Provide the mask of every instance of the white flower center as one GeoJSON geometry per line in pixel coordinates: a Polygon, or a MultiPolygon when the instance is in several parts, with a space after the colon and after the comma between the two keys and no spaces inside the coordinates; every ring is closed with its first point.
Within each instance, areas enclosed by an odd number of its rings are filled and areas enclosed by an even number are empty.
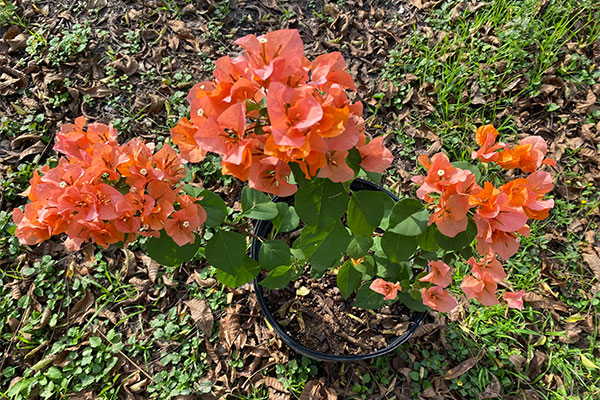
{"type": "Polygon", "coordinates": [[[259,37],[258,39],[259,43],[263,44],[267,43],[267,41],[266,37],[259,37]]]}
{"type": "Polygon", "coordinates": [[[147,175],[148,172],[147,171],[145,168],[143,168],[140,170],[140,174],[144,176],[147,175]]]}
{"type": "Polygon", "coordinates": [[[189,221],[184,221],[182,224],[183,227],[188,228],[190,225],[189,221]]]}
{"type": "Polygon", "coordinates": [[[440,168],[437,172],[438,176],[442,177],[443,176],[445,175],[445,170],[441,169],[440,168]]]}
{"type": "Polygon", "coordinates": [[[203,116],[204,112],[203,109],[198,109],[197,114],[199,116],[203,116]]]}
{"type": "Polygon", "coordinates": [[[61,181],[59,185],[59,187],[63,189],[67,187],[67,183],[65,181],[61,181]]]}

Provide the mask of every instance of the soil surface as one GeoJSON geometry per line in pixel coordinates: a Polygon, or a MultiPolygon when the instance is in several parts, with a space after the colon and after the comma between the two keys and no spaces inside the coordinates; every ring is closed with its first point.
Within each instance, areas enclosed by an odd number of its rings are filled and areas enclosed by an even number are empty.
{"type": "Polygon", "coordinates": [[[386,347],[391,339],[406,332],[410,325],[411,311],[400,303],[374,311],[353,307],[354,295],[345,300],[337,285],[335,273],[327,273],[319,279],[313,279],[307,270],[298,280],[282,289],[274,290],[262,289],[269,310],[283,328],[294,340],[310,349],[333,355],[351,355],[368,354],[386,347]],[[305,293],[309,292],[303,296],[296,293],[305,293]]]}

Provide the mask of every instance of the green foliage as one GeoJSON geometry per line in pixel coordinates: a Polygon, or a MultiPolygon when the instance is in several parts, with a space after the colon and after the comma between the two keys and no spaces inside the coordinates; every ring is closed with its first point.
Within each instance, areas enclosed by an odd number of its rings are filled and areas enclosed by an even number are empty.
{"type": "Polygon", "coordinates": [[[344,262],[338,271],[336,279],[337,279],[337,284],[340,290],[346,299],[359,287],[363,277],[363,274],[356,269],[351,261],[352,260],[348,260],[344,262]]]}
{"type": "Polygon", "coordinates": [[[348,208],[348,226],[355,235],[366,237],[370,237],[376,227],[378,227],[384,215],[385,209],[385,202],[383,198],[387,196],[384,192],[368,191],[352,192],[348,208]]]}
{"type": "Polygon", "coordinates": [[[347,247],[350,241],[350,236],[342,223],[338,220],[325,229],[309,226],[307,226],[303,229],[301,237],[301,247],[311,265],[311,271],[314,276],[320,276],[328,269],[336,265],[339,261],[347,247]]]}
{"type": "Polygon", "coordinates": [[[159,238],[153,237],[149,238],[145,245],[145,249],[149,256],[161,265],[174,267],[180,265],[193,259],[197,252],[201,244],[201,237],[195,234],[195,242],[180,246],[163,230],[161,230],[159,238]]]}
{"type": "Polygon", "coordinates": [[[367,237],[352,235],[350,242],[346,251],[348,256],[354,259],[358,259],[368,254],[369,251],[373,245],[374,241],[372,237],[367,237]]]}
{"type": "Polygon", "coordinates": [[[406,236],[419,236],[426,230],[429,222],[429,213],[424,207],[421,201],[413,199],[402,199],[396,203],[391,212],[388,231],[406,236]]]}
{"type": "Polygon", "coordinates": [[[264,279],[259,282],[261,286],[271,289],[276,289],[285,287],[289,282],[295,279],[302,273],[292,266],[288,265],[281,265],[275,268],[270,271],[264,279]]]}
{"type": "Polygon", "coordinates": [[[227,216],[228,212],[227,207],[225,203],[221,198],[221,197],[207,190],[203,190],[198,193],[196,197],[200,197],[199,203],[205,210],[207,215],[207,219],[204,224],[209,227],[217,227],[221,225],[227,216]]]}
{"type": "Polygon", "coordinates": [[[273,234],[274,236],[279,232],[283,233],[292,231],[296,229],[299,225],[300,221],[299,217],[296,212],[295,207],[290,206],[286,203],[282,202],[278,202],[276,205],[278,212],[277,216],[271,220],[273,227],[273,234]]]}
{"type": "Polygon", "coordinates": [[[332,182],[328,179],[316,178],[300,186],[295,196],[295,201],[294,206],[301,220],[308,225],[325,228],[341,217],[345,213],[349,200],[346,192],[342,184],[332,182]]]}
{"type": "Polygon", "coordinates": [[[262,243],[259,253],[259,261],[262,267],[268,270],[272,270],[279,266],[288,266],[290,263],[291,252],[289,246],[285,242],[278,240],[270,240],[262,243]]]}
{"type": "Polygon", "coordinates": [[[245,260],[246,243],[243,236],[234,232],[218,230],[207,243],[205,251],[207,261],[216,268],[231,275],[235,276],[245,260]]]}
{"type": "Polygon", "coordinates": [[[242,191],[242,207],[244,216],[251,219],[264,220],[270,220],[276,217],[279,213],[278,207],[263,193],[254,189],[250,189],[246,185],[242,191]]]}
{"type": "Polygon", "coordinates": [[[394,233],[390,231],[386,231],[381,240],[381,246],[385,254],[392,263],[409,260],[413,255],[417,247],[417,242],[414,236],[406,236],[394,233]]]}
{"type": "Polygon", "coordinates": [[[381,308],[384,304],[383,296],[380,294],[373,291],[369,288],[370,284],[366,283],[359,288],[356,295],[354,306],[367,309],[377,309],[381,308]]]}
{"type": "Polygon", "coordinates": [[[477,233],[477,228],[475,223],[470,218],[466,230],[457,234],[456,236],[452,238],[444,235],[436,229],[434,234],[437,244],[443,249],[450,251],[459,251],[471,244],[477,233]]]}

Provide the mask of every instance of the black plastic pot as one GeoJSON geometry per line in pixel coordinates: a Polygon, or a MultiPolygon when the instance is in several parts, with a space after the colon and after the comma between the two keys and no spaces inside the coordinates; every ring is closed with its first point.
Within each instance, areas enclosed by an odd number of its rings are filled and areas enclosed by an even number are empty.
{"type": "MultiPolygon", "coordinates": [[[[302,345],[289,336],[285,331],[278,323],[267,307],[262,288],[258,283],[258,277],[253,282],[255,292],[261,309],[269,323],[284,342],[298,353],[314,360],[321,361],[353,361],[364,360],[377,357],[391,352],[407,341],[414,333],[423,322],[426,316],[426,312],[413,312],[410,319],[411,323],[408,330],[401,335],[391,339],[386,347],[372,353],[357,355],[334,355],[312,350],[302,345]]],[[[397,196],[378,185],[368,181],[358,178],[351,183],[350,190],[355,191],[367,190],[384,192],[396,201],[400,200],[397,196]]],[[[255,228],[255,234],[265,239],[273,227],[270,221],[259,221],[255,228]]],[[[259,253],[261,242],[257,240],[253,240],[251,246],[251,251],[250,255],[253,259],[258,260],[259,253]]],[[[274,202],[285,202],[291,205],[295,202],[292,196],[283,198],[275,197],[274,202]]]]}

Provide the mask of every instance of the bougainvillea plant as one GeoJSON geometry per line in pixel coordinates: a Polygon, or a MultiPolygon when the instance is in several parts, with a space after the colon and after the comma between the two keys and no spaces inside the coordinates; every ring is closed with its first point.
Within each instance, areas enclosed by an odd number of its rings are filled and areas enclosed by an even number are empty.
{"type": "Polygon", "coordinates": [[[99,123],[86,125],[85,117],[78,117],[74,124],[64,124],[57,134],[54,149],[63,154],[54,167],[45,166],[35,173],[25,194],[31,201],[25,205],[24,212],[17,208],[12,212],[17,228],[15,234],[23,244],[33,245],[65,232],[67,250],[78,250],[84,242],[91,241],[104,247],[112,244],[132,242],[139,235],[159,238],[162,234],[170,237],[175,245],[182,246],[194,243],[196,239],[194,232],[206,221],[206,214],[198,199],[183,192],[181,182],[187,171],[179,155],[172,147],[165,145],[158,151],[154,152],[154,145],[134,139],[123,145],[117,143],[118,132],[111,126],[99,123]]]}
{"type": "MultiPolygon", "coordinates": [[[[481,162],[483,168],[465,163],[452,164],[444,153],[418,158],[429,174],[412,179],[419,186],[416,199],[404,199],[395,203],[383,192],[349,191],[349,183],[362,172],[383,172],[390,164],[393,156],[383,145],[382,137],[367,140],[360,102],[350,103],[347,93],[355,87],[340,53],[323,54],[311,61],[304,58],[301,37],[296,30],[281,30],[258,37],[249,35],[236,41],[246,51],[236,58],[224,57],[217,61],[213,81],[199,83],[189,92],[190,118],[183,118],[172,131],[173,139],[189,162],[197,162],[209,151],[221,154],[223,171],[249,183],[243,197],[244,214],[257,205],[270,212],[251,216],[256,219],[272,220],[274,227],[268,240],[262,240],[258,266],[254,265],[250,274],[240,257],[235,265],[221,255],[231,250],[230,240],[234,240],[239,250],[245,249],[243,237],[231,232],[217,233],[207,244],[206,256],[212,265],[233,276],[253,276],[261,270],[269,272],[260,284],[272,288],[282,287],[299,276],[308,264],[314,278],[334,270],[340,290],[347,297],[356,292],[356,305],[376,309],[388,301],[402,301],[412,308],[422,309],[423,304],[440,311],[449,311],[458,303],[445,288],[452,282],[452,270],[445,261],[469,253],[474,239],[479,255],[468,258],[471,271],[460,285],[468,298],[476,298],[484,305],[497,304],[496,288],[506,275],[497,256],[505,260],[518,250],[518,234],[528,235],[527,219],[544,219],[554,201],[542,199],[552,188],[551,175],[538,169],[552,161],[545,159],[546,143],[539,137],[526,138],[513,148],[496,141],[497,131],[490,125],[483,126],[476,132],[476,141],[480,148],[472,158],[481,162]],[[489,163],[531,174],[505,183],[489,163]],[[293,206],[268,202],[268,198],[257,191],[284,196],[295,195],[293,206]],[[301,221],[303,225],[298,238],[292,243],[277,239],[279,233],[296,229],[301,221]],[[479,171],[488,171],[490,180],[479,171]]],[[[523,292],[505,292],[503,297],[510,306],[521,307],[523,292]]]]}
{"type": "MultiPolygon", "coordinates": [[[[514,147],[496,141],[498,133],[491,124],[480,127],[474,137],[480,149],[471,154],[476,163],[452,162],[442,153],[418,158],[428,175],[414,177],[417,199],[405,198],[396,202],[383,191],[349,190],[356,176],[373,176],[388,169],[394,157],[383,145],[383,137],[367,138],[360,102],[351,102],[349,95],[356,88],[340,53],[330,53],[308,60],[304,55],[302,39],[296,30],[281,30],[261,36],[248,35],[236,41],[245,51],[236,58],[224,57],[217,60],[213,81],[197,83],[189,93],[190,117],[181,119],[170,133],[181,154],[166,145],[158,152],[136,140],[119,147],[113,128],[93,123],[84,131],[82,118],[60,130],[55,148],[66,155],[55,168],[45,167],[33,177],[25,212],[15,209],[18,236],[23,243],[34,244],[65,231],[69,249],[75,249],[88,239],[105,246],[117,242],[129,242],[139,234],[153,237],[156,245],[148,247],[149,254],[163,264],[174,265],[191,259],[200,245],[209,264],[216,268],[219,281],[237,287],[257,277],[265,288],[281,288],[308,270],[314,278],[334,272],[341,293],[358,307],[377,308],[400,301],[414,310],[430,308],[447,313],[458,304],[449,288],[458,263],[471,266],[460,286],[465,295],[485,305],[499,304],[497,288],[506,277],[501,261],[515,254],[519,246],[518,235],[529,235],[529,219],[545,219],[554,202],[544,197],[552,188],[551,175],[540,168],[553,162],[546,158],[547,146],[541,137],[527,137],[514,147]],[[248,182],[241,195],[241,210],[232,211],[217,194],[181,183],[186,171],[183,162],[200,163],[207,152],[221,154],[223,172],[248,182]],[[247,230],[247,220],[268,220],[273,227],[268,238],[258,238],[247,230]],[[258,261],[246,255],[250,239],[261,241],[258,261]],[[294,202],[274,202],[271,195],[294,196],[294,202]],[[512,170],[512,180],[505,182],[503,170],[512,170]],[[199,227],[203,224],[209,228],[202,237],[199,227]]],[[[521,308],[524,292],[504,291],[502,296],[508,306],[521,308]]]]}

